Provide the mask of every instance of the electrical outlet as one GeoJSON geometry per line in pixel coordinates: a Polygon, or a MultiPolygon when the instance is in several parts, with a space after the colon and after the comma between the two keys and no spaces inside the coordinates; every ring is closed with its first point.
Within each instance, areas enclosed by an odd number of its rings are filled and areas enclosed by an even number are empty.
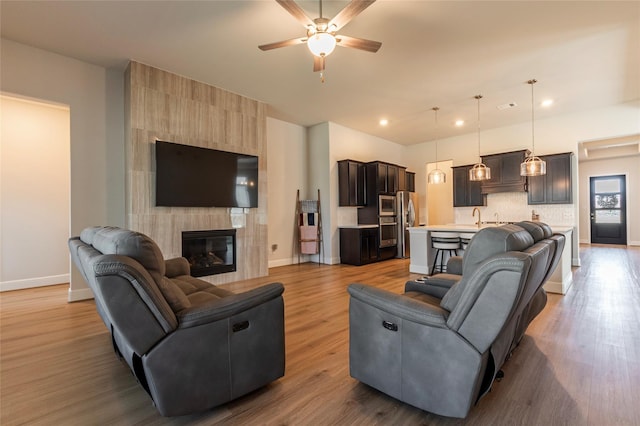
{"type": "Polygon", "coordinates": [[[275,252],[278,248],[278,244],[272,244],[271,247],[272,252],[275,252]]]}

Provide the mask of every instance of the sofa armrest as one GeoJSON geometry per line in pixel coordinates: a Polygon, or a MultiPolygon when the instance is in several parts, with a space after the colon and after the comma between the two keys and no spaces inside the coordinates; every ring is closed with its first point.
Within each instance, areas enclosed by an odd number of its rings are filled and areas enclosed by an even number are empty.
{"type": "Polygon", "coordinates": [[[449,274],[462,275],[463,268],[462,261],[462,257],[460,256],[453,256],[448,259],[446,267],[449,274]]]}
{"type": "Polygon", "coordinates": [[[384,290],[363,284],[353,283],[348,286],[348,291],[352,298],[406,320],[424,325],[442,328],[447,328],[446,324],[448,312],[436,305],[431,304],[402,295],[400,295],[384,290]]]}
{"type": "Polygon", "coordinates": [[[405,293],[412,292],[417,292],[421,293],[441,299],[446,293],[450,287],[446,287],[437,285],[432,285],[426,280],[424,281],[407,281],[405,284],[405,293]]]}
{"type": "Polygon", "coordinates": [[[183,310],[176,314],[179,324],[178,328],[188,328],[230,317],[260,305],[281,296],[284,291],[284,287],[282,283],[271,283],[251,290],[214,300],[210,300],[200,305],[192,306],[183,310]]]}
{"type": "Polygon", "coordinates": [[[186,258],[182,257],[178,257],[174,258],[165,260],[165,277],[172,278],[183,275],[190,275],[190,265],[186,258]]]}

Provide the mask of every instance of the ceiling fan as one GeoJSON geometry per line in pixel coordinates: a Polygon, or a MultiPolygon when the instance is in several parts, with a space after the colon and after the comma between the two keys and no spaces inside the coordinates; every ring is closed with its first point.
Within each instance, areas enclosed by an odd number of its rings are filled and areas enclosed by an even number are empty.
{"type": "Polygon", "coordinates": [[[314,72],[320,71],[322,81],[324,81],[322,74],[325,68],[325,58],[334,50],[335,46],[340,46],[359,49],[374,53],[378,51],[382,43],[375,41],[335,34],[360,13],[372,4],[376,0],[353,0],[346,6],[331,20],[322,16],[322,0],[319,1],[319,17],[313,20],[307,16],[303,10],[293,0],[275,0],[279,4],[307,29],[307,36],[258,46],[261,50],[265,51],[288,46],[305,43],[314,56],[314,63],[313,68],[314,72]]]}

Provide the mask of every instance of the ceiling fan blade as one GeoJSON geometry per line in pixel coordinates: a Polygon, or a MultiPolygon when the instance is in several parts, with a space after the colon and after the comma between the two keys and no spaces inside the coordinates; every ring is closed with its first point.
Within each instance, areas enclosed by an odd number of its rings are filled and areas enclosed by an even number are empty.
{"type": "Polygon", "coordinates": [[[320,71],[324,71],[325,67],[325,57],[321,57],[317,56],[314,55],[314,64],[313,71],[316,72],[320,71]]]}
{"type": "Polygon", "coordinates": [[[258,48],[264,51],[270,50],[283,47],[299,44],[303,44],[307,41],[307,37],[300,37],[302,38],[291,39],[278,42],[271,43],[258,46],[258,48]]]}
{"type": "Polygon", "coordinates": [[[340,35],[336,35],[337,46],[340,46],[354,48],[374,53],[378,51],[383,43],[375,41],[370,40],[347,36],[340,35]]]}
{"type": "Polygon", "coordinates": [[[332,25],[336,25],[334,31],[337,31],[348,23],[356,16],[376,1],[374,0],[352,0],[349,4],[342,9],[328,24],[330,29],[332,25]]]}
{"type": "Polygon", "coordinates": [[[294,1],[290,0],[275,0],[279,4],[297,20],[305,27],[310,26],[308,25],[314,26],[314,23],[305,13],[294,1]]]}

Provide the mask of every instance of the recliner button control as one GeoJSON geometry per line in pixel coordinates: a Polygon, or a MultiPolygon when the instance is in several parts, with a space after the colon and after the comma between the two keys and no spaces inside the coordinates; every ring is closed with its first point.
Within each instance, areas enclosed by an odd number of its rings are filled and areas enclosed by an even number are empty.
{"type": "Polygon", "coordinates": [[[398,330],[398,328],[397,324],[390,322],[385,320],[385,321],[382,322],[383,327],[394,332],[398,330]]]}
{"type": "Polygon", "coordinates": [[[249,326],[249,321],[243,321],[235,324],[233,324],[232,328],[233,332],[237,332],[248,328],[249,326]]]}

